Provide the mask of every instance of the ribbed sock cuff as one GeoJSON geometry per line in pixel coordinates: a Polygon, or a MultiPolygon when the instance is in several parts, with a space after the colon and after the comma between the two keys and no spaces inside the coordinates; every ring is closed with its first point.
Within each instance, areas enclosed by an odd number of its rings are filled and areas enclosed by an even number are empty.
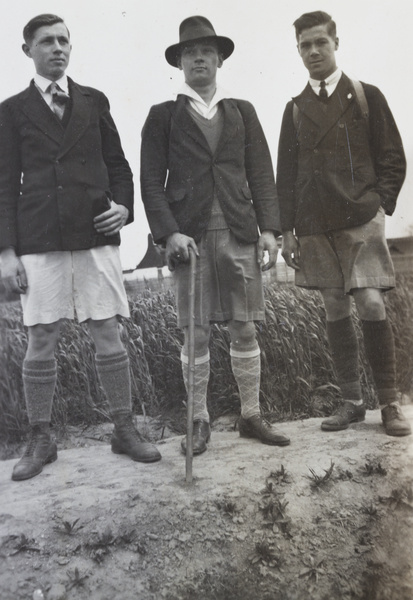
{"type": "Polygon", "coordinates": [[[23,378],[23,384],[28,418],[30,425],[48,424],[51,420],[51,416],[54,392],[57,378],[57,364],[55,359],[51,359],[46,361],[30,360],[24,360],[22,372],[23,378]]]}
{"type": "Polygon", "coordinates": [[[96,355],[95,359],[99,378],[106,395],[111,415],[115,415],[131,413],[132,409],[131,390],[131,382],[129,366],[129,358],[126,351],[116,353],[112,355],[96,355]]]}
{"type": "MultiPolygon", "coordinates": [[[[195,363],[193,364],[198,365],[203,364],[209,362],[210,358],[210,355],[209,350],[206,354],[200,357],[195,357],[195,363]]],[[[189,359],[187,355],[182,352],[184,351],[182,351],[180,356],[182,364],[188,365],[189,363],[189,359]]]]}

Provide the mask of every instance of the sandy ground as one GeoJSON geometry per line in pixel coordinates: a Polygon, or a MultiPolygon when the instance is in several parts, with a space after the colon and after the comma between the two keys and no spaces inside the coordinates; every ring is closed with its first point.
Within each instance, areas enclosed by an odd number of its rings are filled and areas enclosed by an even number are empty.
{"type": "MultiPolygon", "coordinates": [[[[159,463],[144,465],[111,453],[107,441],[60,451],[58,461],[45,467],[41,475],[25,482],[10,481],[14,459],[0,463],[0,600],[68,600],[73,599],[114,600],[236,600],[331,600],[355,598],[365,600],[411,600],[413,596],[412,552],[413,548],[413,437],[395,438],[384,435],[378,410],[369,411],[365,422],[338,433],[321,432],[319,419],[282,423],[278,428],[291,437],[291,445],[284,448],[265,446],[256,441],[244,439],[232,428],[233,419],[221,420],[214,428],[208,451],[193,461],[193,484],[185,482],[185,457],[180,454],[179,438],[172,437],[158,443],[164,459],[159,463]]],[[[413,404],[402,408],[413,424],[413,404]]]]}

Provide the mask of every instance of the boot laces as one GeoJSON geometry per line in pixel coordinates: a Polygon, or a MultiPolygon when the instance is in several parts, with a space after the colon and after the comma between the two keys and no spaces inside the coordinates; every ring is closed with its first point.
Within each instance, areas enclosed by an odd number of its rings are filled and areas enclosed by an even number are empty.
{"type": "Polygon", "coordinates": [[[33,456],[34,453],[38,442],[40,437],[42,433],[41,431],[34,427],[30,430],[28,442],[24,454],[24,456],[33,456]]]}

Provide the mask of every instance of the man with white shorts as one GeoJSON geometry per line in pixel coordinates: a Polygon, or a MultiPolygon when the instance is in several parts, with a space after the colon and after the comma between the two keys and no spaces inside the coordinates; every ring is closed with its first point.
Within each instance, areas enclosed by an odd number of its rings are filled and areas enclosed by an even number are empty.
{"type": "Polygon", "coordinates": [[[128,454],[134,461],[155,462],[162,457],[154,446],[145,441],[133,425],[129,364],[128,356],[120,338],[118,316],[129,317],[129,309],[122,278],[119,250],[121,227],[133,221],[133,182],[131,170],[123,152],[116,127],[110,114],[108,100],[101,91],[78,85],[65,75],[71,53],[70,34],[63,20],[56,15],[44,14],[31,19],[24,29],[23,52],[35,62],[36,74],[28,89],[4,101],[0,106],[0,229],[1,274],[6,289],[21,294],[24,322],[28,329],[28,346],[23,365],[23,383],[30,429],[29,442],[22,458],[14,467],[12,480],[24,480],[38,475],[46,464],[57,459],[57,449],[49,430],[57,372],[54,354],[62,319],[77,317],[80,322],[87,322],[96,347],[96,367],[109,404],[110,412],[115,425],[112,437],[112,452],[128,454]]]}

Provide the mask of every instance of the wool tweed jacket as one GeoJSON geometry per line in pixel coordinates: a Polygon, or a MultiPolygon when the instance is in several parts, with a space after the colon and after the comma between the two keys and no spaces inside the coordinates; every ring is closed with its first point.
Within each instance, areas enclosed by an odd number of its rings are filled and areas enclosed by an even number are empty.
{"type": "Polygon", "coordinates": [[[277,236],[280,230],[278,205],[271,157],[263,131],[254,108],[249,102],[232,99],[221,100],[224,117],[223,129],[216,151],[212,152],[205,137],[187,110],[187,98],[180,94],[175,101],[169,101],[152,107],[143,128],[141,156],[141,193],[149,223],[155,243],[163,243],[173,232],[180,232],[194,238],[198,243],[209,221],[213,199],[216,192],[228,226],[241,243],[254,243],[258,238],[258,230],[273,230],[277,236]]]}
{"type": "Polygon", "coordinates": [[[108,207],[107,195],[129,209],[128,223],[133,220],[133,187],[132,174],[122,149],[118,133],[110,113],[108,100],[103,93],[91,88],[78,85],[69,79],[70,102],[68,123],[64,126],[49,108],[32,81],[29,88],[3,102],[0,107],[0,248],[11,246],[15,248],[18,255],[52,251],[88,249],[95,246],[120,243],[119,234],[107,237],[96,232],[93,226],[93,218],[108,207]]]}
{"type": "Polygon", "coordinates": [[[396,201],[405,177],[406,165],[401,137],[385,98],[378,88],[362,83],[369,109],[368,119],[362,113],[352,81],[343,73],[335,90],[327,102],[322,102],[308,84],[302,93],[287,104],[283,118],[279,143],[277,171],[277,189],[280,203],[281,225],[283,231],[294,231],[298,235],[309,235],[359,226],[372,219],[381,205],[389,216],[394,212],[396,201]],[[298,106],[297,124],[293,116],[293,102],[298,106]]]}

